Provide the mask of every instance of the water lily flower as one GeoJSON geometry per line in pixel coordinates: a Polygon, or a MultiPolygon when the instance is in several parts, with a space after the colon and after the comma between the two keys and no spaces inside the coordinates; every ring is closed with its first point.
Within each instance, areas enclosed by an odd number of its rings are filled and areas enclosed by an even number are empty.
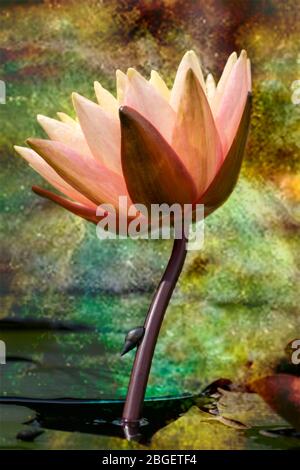
{"type": "Polygon", "coordinates": [[[154,204],[205,204],[206,215],[212,212],[226,200],[235,185],[242,160],[249,121],[249,93],[251,89],[250,63],[244,50],[238,58],[235,52],[230,55],[217,86],[211,73],[204,79],[199,60],[193,51],[188,51],[181,59],[171,91],[157,71],[152,71],[149,81],[132,68],[125,74],[118,70],[116,74],[117,88],[117,98],[95,81],[95,91],[98,104],[76,93],[72,96],[77,117],[76,121],[64,113],[58,113],[58,120],[38,114],[38,121],[50,139],[28,139],[29,148],[15,146],[16,151],[46,180],[65,197],[38,187],[32,187],[35,192],[55,202],[70,211],[94,223],[99,221],[96,211],[97,206],[104,203],[111,204],[119,211],[118,202],[120,196],[127,196],[129,202],[144,204],[147,208],[154,204]]]}
{"type": "MultiPolygon", "coordinates": [[[[64,196],[38,187],[33,188],[36,193],[53,201],[90,222],[97,223],[102,218],[95,213],[98,205],[109,204],[129,223],[130,219],[119,204],[120,196],[127,197],[129,204],[142,205],[149,209],[154,204],[183,205],[188,204],[196,209],[198,203],[204,204],[206,216],[218,208],[230,195],[237,180],[245,147],[250,118],[250,100],[251,82],[250,63],[244,50],[238,58],[236,53],[230,54],[217,85],[211,73],[204,79],[199,60],[193,51],[189,51],[181,59],[171,91],[157,71],[152,71],[149,81],[132,68],[126,74],[117,70],[117,99],[96,81],[95,90],[98,104],[76,93],[72,96],[77,117],[75,120],[63,113],[58,113],[59,120],[39,115],[38,120],[50,139],[28,139],[29,148],[15,147],[18,153],[44,178],[64,196]]],[[[143,331],[143,335],[132,345],[138,347],[131,375],[123,416],[123,425],[127,437],[134,437],[140,416],[155,346],[162,320],[185,260],[186,252],[186,239],[183,233],[181,239],[175,240],[171,257],[151,305],[143,325],[129,332],[143,331]]]]}

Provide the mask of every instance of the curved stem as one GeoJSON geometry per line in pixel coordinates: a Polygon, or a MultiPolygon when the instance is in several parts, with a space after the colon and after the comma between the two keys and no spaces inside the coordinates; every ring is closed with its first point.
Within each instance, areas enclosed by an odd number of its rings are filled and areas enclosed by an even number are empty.
{"type": "Polygon", "coordinates": [[[137,350],[133,366],[123,413],[123,427],[128,429],[132,424],[137,429],[139,421],[141,417],[142,408],[155,347],[164,315],[184,263],[186,255],[186,239],[183,235],[181,238],[175,239],[170,259],[150,306],[144,325],[145,331],[142,341],[137,350]]]}

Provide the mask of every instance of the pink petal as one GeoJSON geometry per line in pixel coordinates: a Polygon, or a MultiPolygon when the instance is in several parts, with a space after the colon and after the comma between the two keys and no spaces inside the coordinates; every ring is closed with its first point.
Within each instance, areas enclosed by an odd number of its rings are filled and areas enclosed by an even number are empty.
{"type": "Polygon", "coordinates": [[[216,86],[214,78],[212,74],[208,74],[207,78],[206,79],[206,93],[209,104],[210,103],[212,102],[216,92],[216,86]]]}
{"type": "Polygon", "coordinates": [[[96,207],[92,202],[79,192],[77,191],[62,178],[57,174],[55,170],[38,155],[34,150],[24,147],[14,146],[15,150],[27,161],[32,168],[54,187],[61,192],[72,199],[86,205],[90,207],[96,207]]]}
{"type": "Polygon", "coordinates": [[[42,115],[38,115],[37,119],[39,123],[51,140],[59,141],[65,144],[72,149],[84,155],[92,155],[82,132],[78,123],[72,124],[56,120],[42,115]]]}
{"type": "Polygon", "coordinates": [[[186,75],[184,86],[181,95],[173,136],[172,146],[180,157],[189,173],[192,177],[196,185],[198,197],[204,192],[213,179],[219,168],[222,161],[222,153],[221,144],[211,111],[204,91],[193,71],[189,69],[186,75]]]}
{"type": "Polygon", "coordinates": [[[111,115],[106,112],[97,104],[87,99],[76,93],[72,94],[75,109],[83,132],[90,149],[95,158],[109,169],[118,173],[121,173],[120,147],[120,126],[118,118],[111,115]]]}
{"type": "Polygon", "coordinates": [[[116,82],[117,94],[117,98],[119,105],[123,104],[124,103],[124,99],[126,92],[126,91],[128,84],[128,78],[126,74],[120,70],[117,70],[116,73],[116,82]]]}
{"type": "Polygon", "coordinates": [[[67,114],[63,112],[57,112],[57,115],[61,121],[67,124],[69,124],[75,127],[78,127],[78,122],[67,114]]]}
{"type": "MultiPolygon", "coordinates": [[[[56,194],[52,192],[38,186],[33,186],[32,188],[33,192],[40,196],[49,200],[62,207],[72,213],[84,219],[97,225],[99,221],[100,221],[108,215],[109,211],[104,211],[102,215],[97,215],[97,205],[92,208],[80,203],[71,201],[56,194]]],[[[128,215],[128,218],[126,215],[122,220],[122,225],[119,225],[119,217],[117,217],[116,224],[116,234],[120,233],[126,236],[128,231],[126,230],[124,234],[123,228],[127,229],[129,225],[138,216],[134,215],[135,216],[128,215]]]]}
{"type": "Polygon", "coordinates": [[[247,64],[247,59],[246,52],[242,51],[241,55],[233,67],[226,83],[224,91],[222,95],[218,109],[216,109],[214,115],[217,128],[222,142],[223,154],[225,157],[232,143],[241,119],[247,98],[249,85],[248,81],[247,64]]]}
{"type": "Polygon", "coordinates": [[[228,58],[217,86],[214,98],[213,98],[211,106],[212,106],[213,113],[215,114],[220,104],[220,101],[224,92],[228,79],[231,73],[233,67],[237,61],[237,56],[236,52],[233,52],[228,58]]]}
{"type": "Polygon", "coordinates": [[[97,207],[95,204],[92,208],[83,204],[76,202],[71,201],[56,194],[52,192],[38,186],[32,186],[33,193],[34,192],[40,196],[50,200],[74,214],[81,217],[90,222],[96,224],[105,216],[97,216],[96,213],[97,207]]]}
{"type": "Polygon", "coordinates": [[[240,170],[245,150],[250,123],[251,109],[251,94],[249,93],[243,113],[238,129],[232,144],[215,177],[205,192],[200,198],[199,203],[204,204],[205,206],[205,215],[207,216],[213,212],[225,202],[233,190],[236,184],[240,170]]]}
{"type": "Polygon", "coordinates": [[[166,140],[170,143],[176,115],[174,111],[164,98],[160,95],[154,87],[134,69],[128,69],[128,78],[129,82],[124,101],[124,104],[136,110],[154,126],[166,140]]]}
{"type": "Polygon", "coordinates": [[[176,75],[171,93],[170,104],[176,112],[178,109],[181,96],[184,86],[186,74],[189,69],[192,69],[204,91],[205,89],[205,83],[202,72],[199,60],[197,56],[194,51],[187,51],[183,57],[179,65],[176,75]]]}
{"type": "Polygon", "coordinates": [[[107,90],[103,87],[102,86],[99,82],[95,81],[94,84],[95,93],[99,104],[106,112],[115,116],[118,116],[118,102],[116,98],[107,90]]]}
{"type": "Polygon", "coordinates": [[[170,98],[170,91],[167,86],[165,82],[159,74],[155,70],[151,70],[151,77],[149,81],[151,84],[164,99],[168,102],[169,102],[170,98]]]}
{"type": "Polygon", "coordinates": [[[28,139],[28,144],[69,184],[86,197],[98,205],[104,203],[109,203],[118,206],[120,195],[127,195],[127,191],[125,183],[121,176],[113,172],[95,160],[83,157],[65,145],[59,142],[36,139],[28,139]]]}

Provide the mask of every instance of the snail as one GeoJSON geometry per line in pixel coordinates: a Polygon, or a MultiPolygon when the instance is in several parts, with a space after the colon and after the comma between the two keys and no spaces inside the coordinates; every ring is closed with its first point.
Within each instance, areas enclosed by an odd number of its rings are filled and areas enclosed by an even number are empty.
{"type": "Polygon", "coordinates": [[[136,327],[128,332],[125,338],[125,341],[123,349],[121,353],[121,356],[125,355],[125,354],[139,345],[142,338],[145,330],[144,327],[136,327]]]}

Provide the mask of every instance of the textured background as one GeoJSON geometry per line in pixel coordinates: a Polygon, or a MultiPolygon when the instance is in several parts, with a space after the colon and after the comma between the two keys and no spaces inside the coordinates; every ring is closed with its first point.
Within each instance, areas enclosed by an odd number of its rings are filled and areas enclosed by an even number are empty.
{"type": "Polygon", "coordinates": [[[174,394],[190,391],[196,392],[213,380],[225,376],[240,384],[278,368],[285,356],[285,347],[293,339],[300,336],[299,296],[300,170],[300,106],[292,103],[292,83],[300,77],[300,10],[295,1],[264,0],[151,1],[2,1],[0,13],[0,78],[7,83],[7,104],[0,105],[1,223],[0,243],[1,298],[0,317],[30,317],[66,320],[88,324],[97,328],[92,334],[73,335],[5,333],[9,354],[28,355],[39,362],[39,367],[17,362],[9,363],[1,374],[1,393],[11,395],[96,397],[125,395],[133,355],[129,354],[120,361],[119,354],[126,331],[142,322],[153,291],[168,257],[170,246],[167,241],[98,241],[94,227],[31,193],[31,186],[43,182],[13,151],[13,144],[22,145],[28,136],[44,136],[34,117],[39,113],[54,117],[57,110],[73,114],[70,95],[74,90],[93,99],[93,80],[115,92],[115,69],[133,66],[148,77],[152,68],[159,71],[170,86],[181,57],[187,49],[194,49],[201,59],[205,72],[211,72],[218,78],[229,53],[245,48],[252,61],[254,102],[251,131],[240,181],[228,203],[207,220],[204,251],[190,253],[181,279],[167,314],[156,351],[147,395],[174,394]]]}

